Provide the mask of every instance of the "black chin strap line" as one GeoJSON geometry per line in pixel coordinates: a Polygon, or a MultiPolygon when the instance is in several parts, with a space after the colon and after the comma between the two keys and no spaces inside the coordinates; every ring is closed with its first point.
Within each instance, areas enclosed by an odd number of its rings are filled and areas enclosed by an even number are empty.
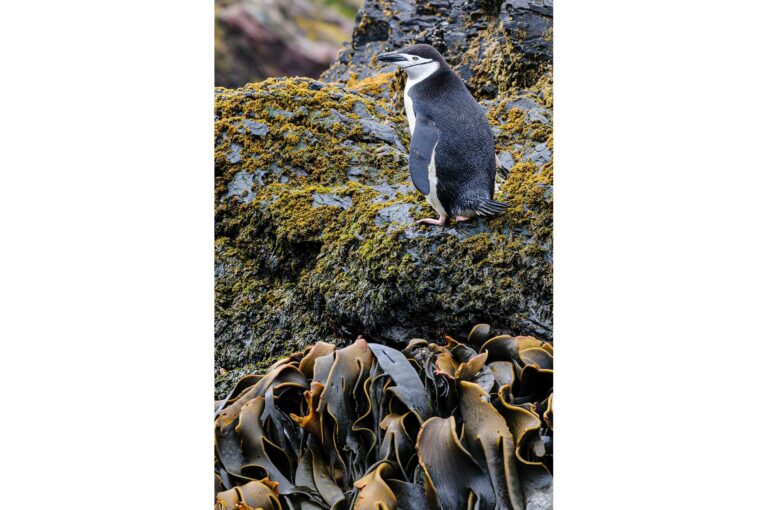
{"type": "Polygon", "coordinates": [[[409,68],[418,66],[427,64],[432,63],[435,61],[431,60],[430,61],[417,64],[414,64],[406,67],[405,65],[403,68],[403,69],[407,69],[409,68]]]}

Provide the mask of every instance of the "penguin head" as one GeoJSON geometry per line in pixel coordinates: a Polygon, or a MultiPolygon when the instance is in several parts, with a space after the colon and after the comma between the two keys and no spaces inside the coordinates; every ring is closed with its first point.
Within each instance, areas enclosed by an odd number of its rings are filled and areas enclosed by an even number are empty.
{"type": "Polygon", "coordinates": [[[376,60],[387,63],[393,63],[405,71],[410,79],[419,79],[432,74],[442,67],[447,67],[447,64],[441,54],[433,47],[427,44],[414,44],[392,52],[380,54],[376,60]]]}

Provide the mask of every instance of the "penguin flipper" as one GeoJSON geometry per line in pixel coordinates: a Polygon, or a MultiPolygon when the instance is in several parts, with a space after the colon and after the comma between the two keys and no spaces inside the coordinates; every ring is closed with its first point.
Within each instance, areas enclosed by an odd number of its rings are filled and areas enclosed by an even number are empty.
{"type": "Polygon", "coordinates": [[[412,180],[416,188],[423,194],[427,195],[430,193],[429,170],[433,154],[439,138],[439,132],[436,126],[432,120],[424,116],[418,115],[416,118],[416,125],[412,137],[409,156],[409,167],[412,180]]]}

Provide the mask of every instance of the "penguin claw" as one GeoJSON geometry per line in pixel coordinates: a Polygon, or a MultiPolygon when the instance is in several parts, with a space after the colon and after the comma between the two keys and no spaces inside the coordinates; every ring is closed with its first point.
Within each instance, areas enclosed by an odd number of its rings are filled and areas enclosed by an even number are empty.
{"type": "Polygon", "coordinates": [[[417,221],[417,224],[425,224],[436,225],[441,227],[445,225],[447,218],[448,217],[442,216],[441,215],[439,219],[429,218],[425,218],[417,221]]]}

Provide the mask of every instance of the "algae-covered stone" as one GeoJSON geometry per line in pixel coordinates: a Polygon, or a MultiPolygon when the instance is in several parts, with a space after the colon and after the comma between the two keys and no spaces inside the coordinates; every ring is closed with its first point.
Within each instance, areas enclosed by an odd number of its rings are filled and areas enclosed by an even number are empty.
{"type": "MultiPolygon", "coordinates": [[[[511,125],[503,102],[486,103],[491,122],[499,128],[499,148],[518,159],[505,183],[500,181],[497,198],[513,205],[503,216],[442,228],[415,225],[415,220],[434,213],[410,183],[405,148],[408,144],[407,124],[394,103],[334,86],[316,87],[310,79],[272,79],[240,89],[220,91],[216,98],[216,364],[229,372],[220,378],[222,391],[242,366],[259,363],[316,340],[350,341],[360,334],[384,343],[402,343],[416,335],[437,337],[449,331],[464,331],[476,322],[489,322],[510,333],[551,338],[551,165],[522,160],[524,154],[541,144],[529,136],[533,127],[522,116],[511,125]],[[390,141],[374,137],[361,128],[359,118],[389,128],[398,138],[390,141]],[[262,138],[238,129],[247,118],[269,126],[262,138]],[[271,118],[269,113],[277,108],[295,114],[271,118]],[[239,147],[240,161],[231,161],[232,146],[239,147]],[[351,170],[365,166],[351,181],[351,170]],[[319,122],[324,116],[334,122],[319,122]]],[[[532,101],[545,102],[545,87],[524,92],[532,101]]]]}

